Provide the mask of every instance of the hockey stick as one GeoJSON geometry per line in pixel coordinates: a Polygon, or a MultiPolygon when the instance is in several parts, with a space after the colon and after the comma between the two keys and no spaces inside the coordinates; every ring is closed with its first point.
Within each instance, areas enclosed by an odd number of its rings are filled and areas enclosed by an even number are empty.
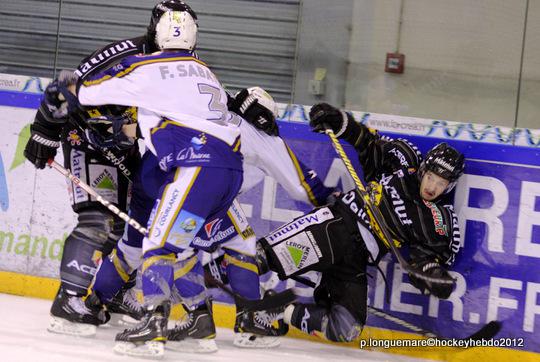
{"type": "Polygon", "coordinates": [[[371,221],[371,226],[377,234],[385,243],[396,257],[402,269],[418,278],[429,282],[441,284],[453,284],[454,280],[450,277],[443,278],[433,277],[423,272],[412,267],[403,257],[401,253],[394,244],[393,239],[389,232],[379,208],[372,204],[370,197],[339,141],[330,127],[325,124],[325,133],[329,136],[336,152],[343,162],[349,174],[354,180],[357,190],[364,201],[368,215],[371,221]]]}
{"type": "MultiPolygon", "coordinates": [[[[264,310],[276,308],[294,302],[296,296],[293,291],[289,289],[271,296],[267,296],[260,300],[248,300],[229,289],[222,283],[210,277],[208,283],[215,285],[233,297],[238,305],[243,307],[249,311],[264,310]]],[[[99,195],[92,187],[85,183],[59,164],[53,159],[48,159],[48,165],[56,170],[76,185],[80,186],[81,188],[103,205],[108,208],[111,212],[119,217],[146,237],[148,232],[146,228],[142,227],[138,222],[99,195]]]]}
{"type": "MultiPolygon", "coordinates": [[[[404,320],[389,314],[382,310],[371,306],[367,306],[367,310],[372,314],[379,317],[415,332],[427,338],[448,339],[447,337],[442,337],[432,332],[415,325],[404,320]]],[[[477,331],[468,337],[460,338],[458,339],[466,340],[470,339],[473,340],[490,339],[496,336],[496,335],[500,330],[502,326],[502,322],[496,321],[490,321],[477,331]]]]}
{"type": "Polygon", "coordinates": [[[249,300],[232,291],[232,290],[223,283],[215,278],[205,273],[205,281],[210,286],[215,286],[222,290],[229,295],[233,297],[236,305],[248,311],[260,311],[278,308],[293,303],[296,299],[296,295],[292,289],[287,289],[281,292],[271,295],[267,295],[259,300],[249,300]]]}
{"type": "Polygon", "coordinates": [[[116,215],[126,222],[135,229],[145,236],[147,235],[147,229],[142,226],[135,220],[130,217],[113,204],[106,200],[101,196],[90,186],[82,181],[68,170],[63,167],[59,164],[53,159],[48,159],[48,165],[56,170],[76,185],[80,187],[100,203],[109,209],[112,213],[116,215]]]}
{"type": "MultiPolygon", "coordinates": [[[[416,325],[394,316],[381,309],[369,306],[367,306],[367,311],[373,315],[394,323],[411,331],[428,338],[447,339],[432,332],[424,329],[416,325]]],[[[470,339],[474,340],[489,339],[493,338],[500,330],[502,326],[502,322],[492,321],[483,326],[481,329],[469,336],[461,339],[470,339]]],[[[299,276],[293,276],[292,279],[309,287],[315,288],[316,284],[306,278],[299,276]]]]}

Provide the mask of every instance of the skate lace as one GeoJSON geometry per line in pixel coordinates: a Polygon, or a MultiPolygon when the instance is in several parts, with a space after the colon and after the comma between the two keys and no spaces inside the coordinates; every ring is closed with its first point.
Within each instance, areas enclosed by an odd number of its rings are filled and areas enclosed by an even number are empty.
{"type": "Polygon", "coordinates": [[[73,296],[73,297],[68,298],[68,304],[71,309],[77,313],[83,315],[88,314],[92,314],[91,310],[85,305],[85,303],[81,297],[77,297],[73,296]]]}
{"type": "Polygon", "coordinates": [[[176,324],[174,328],[177,329],[184,330],[190,328],[194,320],[194,318],[193,313],[186,313],[176,324]]]}
{"type": "Polygon", "coordinates": [[[137,313],[142,312],[142,306],[138,301],[135,294],[136,292],[131,289],[129,289],[124,295],[123,302],[126,306],[137,313]]]}
{"type": "Polygon", "coordinates": [[[254,319],[256,323],[257,323],[261,326],[267,329],[273,328],[273,322],[282,317],[282,313],[276,312],[257,311],[254,315],[254,319]]]}

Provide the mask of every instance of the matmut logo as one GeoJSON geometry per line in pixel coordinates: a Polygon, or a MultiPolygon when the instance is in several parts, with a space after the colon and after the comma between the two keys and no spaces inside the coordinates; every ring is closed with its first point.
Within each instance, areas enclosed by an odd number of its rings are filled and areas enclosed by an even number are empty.
{"type": "Polygon", "coordinates": [[[211,221],[204,225],[204,228],[208,238],[211,238],[216,235],[216,233],[220,230],[223,220],[224,219],[218,218],[211,221]]]}

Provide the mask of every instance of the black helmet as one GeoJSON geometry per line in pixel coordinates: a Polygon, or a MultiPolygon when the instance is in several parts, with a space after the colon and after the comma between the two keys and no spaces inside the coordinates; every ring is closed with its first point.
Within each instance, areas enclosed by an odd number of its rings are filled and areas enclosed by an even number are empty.
{"type": "Polygon", "coordinates": [[[446,143],[440,143],[428,151],[423,162],[421,164],[419,168],[419,176],[421,179],[428,170],[449,181],[449,185],[446,192],[449,192],[455,185],[459,177],[463,174],[464,166],[464,155],[446,143]]]}
{"type": "Polygon", "coordinates": [[[154,6],[151,17],[150,23],[147,29],[147,35],[149,40],[153,43],[155,43],[156,31],[156,27],[161,17],[165,12],[170,11],[179,11],[188,12],[192,16],[195,21],[197,21],[197,17],[196,13],[192,10],[190,6],[183,1],[179,0],[163,0],[154,6]]]}

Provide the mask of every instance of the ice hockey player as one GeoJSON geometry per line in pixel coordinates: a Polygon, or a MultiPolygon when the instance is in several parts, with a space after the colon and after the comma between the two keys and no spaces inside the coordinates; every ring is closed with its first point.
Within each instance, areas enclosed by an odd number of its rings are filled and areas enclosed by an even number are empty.
{"type": "MultiPolygon", "coordinates": [[[[65,97],[60,91],[62,83],[69,82],[73,76],[71,72],[62,72],[60,77],[47,87],[31,128],[31,136],[26,145],[24,153],[25,157],[39,169],[44,168],[48,160],[55,157],[58,147],[62,145],[64,160],[64,166],[82,180],[96,189],[103,198],[123,209],[127,207],[127,198],[131,174],[138,165],[140,157],[137,147],[132,140],[119,134],[113,147],[97,149],[89,144],[85,136],[88,119],[98,116],[112,116],[121,118],[126,122],[133,122],[133,111],[127,107],[106,105],[98,107],[85,107],[68,109],[65,97]]],[[[110,212],[76,185],[70,185],[69,190],[72,207],[78,218],[77,224],[66,239],[60,266],[61,283],[50,311],[51,315],[49,331],[57,333],[84,335],[95,335],[96,325],[101,324],[108,319],[108,314],[100,312],[98,300],[91,297],[83,301],[96,270],[99,259],[110,252],[123,232],[124,222],[110,212]]],[[[128,302],[134,298],[130,292],[119,296],[109,302],[109,310],[114,312],[121,311],[124,297],[128,302]]]]}
{"type": "MultiPolygon", "coordinates": [[[[310,112],[310,124],[316,132],[322,132],[327,126],[356,149],[373,203],[380,209],[393,236],[408,247],[411,264],[432,277],[448,277],[448,271],[461,247],[458,221],[451,204],[446,197],[455,185],[464,168],[464,156],[446,143],[440,143],[427,152],[424,161],[414,145],[403,139],[392,140],[380,136],[373,130],[356,122],[352,115],[325,103],[314,105],[310,112]]],[[[278,273],[280,279],[297,278],[312,270],[322,273],[321,281],[314,291],[314,304],[291,304],[284,310],[284,322],[310,334],[319,333],[331,341],[351,341],[359,335],[366,321],[367,286],[366,269],[367,265],[376,265],[388,250],[382,239],[373,230],[363,200],[355,190],[344,193],[338,193],[333,201],[281,227],[259,240],[262,265],[261,269],[270,269],[278,273]]],[[[411,283],[422,291],[443,299],[450,297],[454,285],[430,282],[410,276],[411,283]]]]}
{"type": "MultiPolygon", "coordinates": [[[[331,190],[325,187],[315,173],[305,167],[277,134],[277,109],[272,97],[259,87],[243,90],[229,100],[229,109],[236,113],[231,123],[239,125],[243,141],[242,148],[245,178],[242,187],[243,192],[261,180],[261,175],[269,175],[276,179],[294,199],[316,205],[324,203],[331,190]]],[[[192,242],[192,246],[210,252],[214,251],[218,245],[225,254],[227,272],[233,291],[247,299],[260,299],[258,271],[255,259],[256,249],[256,238],[239,203],[235,201],[228,210],[226,217],[213,219],[203,226],[192,242]]],[[[211,352],[218,349],[212,338],[216,333],[208,301],[204,302],[203,288],[199,292],[182,301],[190,306],[186,320],[168,331],[167,348],[195,352],[211,352]]],[[[142,236],[129,226],[126,234],[110,257],[104,260],[96,276],[93,291],[105,302],[120,288],[127,276],[140,265],[140,251],[142,236]]],[[[279,342],[277,336],[280,332],[271,326],[271,320],[265,312],[245,312],[237,305],[234,344],[239,347],[262,348],[277,346],[279,342]]],[[[145,223],[148,218],[156,196],[151,191],[157,189],[148,181],[155,179],[155,167],[147,167],[158,160],[151,154],[145,154],[142,168],[135,176],[130,215],[140,223],[145,223]]],[[[175,285],[183,283],[182,279],[197,279],[202,271],[197,264],[192,264],[175,274],[175,285]]]]}
{"type": "MultiPolygon", "coordinates": [[[[149,223],[149,234],[143,241],[143,291],[147,313],[141,324],[118,335],[116,352],[134,355],[163,356],[165,336],[175,264],[178,270],[188,270],[199,265],[196,255],[197,247],[191,244],[197,234],[206,223],[217,218],[224,218],[242,183],[242,160],[238,127],[229,124],[225,92],[215,76],[204,63],[194,57],[192,51],[196,43],[197,33],[196,15],[187,5],[179,2],[172,3],[167,7],[157,6],[153,14],[156,44],[164,51],[154,54],[127,57],[114,67],[90,77],[78,84],[76,92],[82,105],[95,105],[111,103],[138,107],[138,123],[146,145],[157,158],[158,162],[152,169],[162,171],[164,175],[157,183],[158,195],[149,223]]],[[[198,280],[189,280],[179,291],[182,297],[190,298],[197,294],[201,286],[198,280]]]]}

